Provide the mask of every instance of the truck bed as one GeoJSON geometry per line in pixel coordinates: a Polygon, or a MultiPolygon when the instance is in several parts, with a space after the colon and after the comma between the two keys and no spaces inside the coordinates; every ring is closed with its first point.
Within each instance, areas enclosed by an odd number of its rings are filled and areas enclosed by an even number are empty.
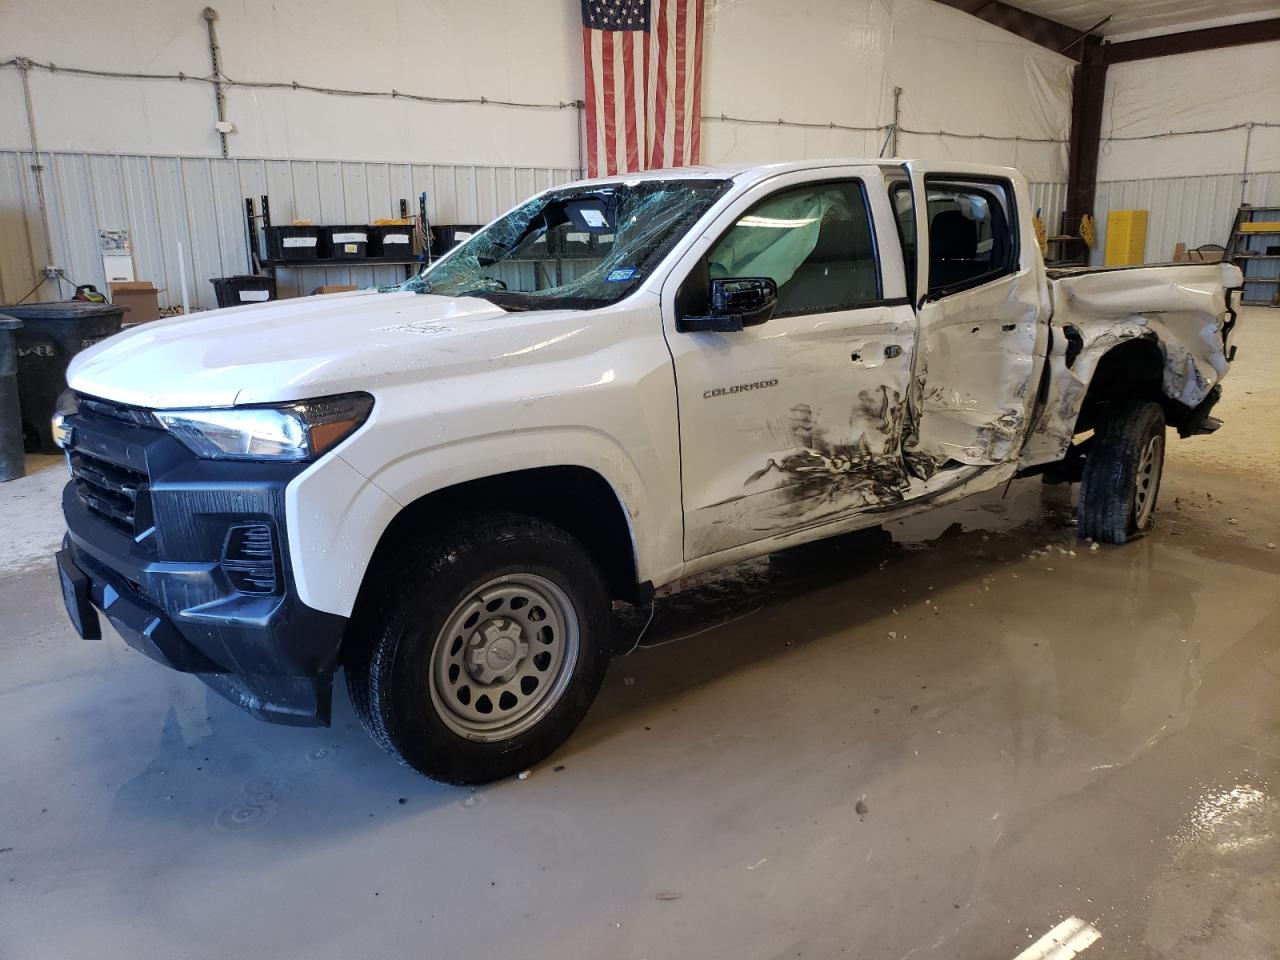
{"type": "Polygon", "coordinates": [[[1233,263],[1184,263],[1111,268],[1051,268],[1047,270],[1053,310],[1050,321],[1054,339],[1049,359],[1048,392],[1020,462],[1025,466],[1055,461],[1067,453],[1088,388],[1104,355],[1129,340],[1145,341],[1151,348],[1129,349],[1135,358],[1141,349],[1158,352],[1161,366],[1159,387],[1165,396],[1191,411],[1203,405],[1228,371],[1230,360],[1229,336],[1236,317],[1230,306],[1231,291],[1240,289],[1243,275],[1233,263]]]}

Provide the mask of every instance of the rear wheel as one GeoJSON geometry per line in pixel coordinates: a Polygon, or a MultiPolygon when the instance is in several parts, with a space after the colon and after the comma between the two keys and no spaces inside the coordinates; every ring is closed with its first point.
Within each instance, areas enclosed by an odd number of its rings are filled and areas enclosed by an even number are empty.
{"type": "Polygon", "coordinates": [[[1146,400],[1115,403],[1100,420],[1086,458],[1081,481],[1077,513],[1078,532],[1081,537],[1114,544],[1123,543],[1153,526],[1164,461],[1166,425],[1163,412],[1158,404],[1146,400]]]}
{"type": "Polygon", "coordinates": [[[448,530],[427,546],[407,545],[370,575],[382,578],[363,600],[354,627],[345,675],[353,703],[371,737],[401,760],[427,776],[451,783],[484,783],[522,771],[557,749],[584,717],[601,684],[608,663],[610,646],[607,594],[602,577],[583,545],[560,529],[535,518],[497,513],[477,516],[448,530]]]}

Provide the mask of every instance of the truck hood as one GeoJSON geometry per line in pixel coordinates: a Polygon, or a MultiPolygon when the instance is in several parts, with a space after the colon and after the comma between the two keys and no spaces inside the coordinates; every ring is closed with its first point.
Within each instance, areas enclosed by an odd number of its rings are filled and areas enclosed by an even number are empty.
{"type": "Polygon", "coordinates": [[[503,325],[547,314],[512,314],[482,299],[443,297],[410,293],[366,291],[301,298],[225,309],[151,322],[120,333],[77,355],[68,369],[68,383],[79,392],[149,408],[198,407],[295,400],[371,387],[384,377],[419,368],[438,339],[468,341],[459,335],[480,325],[503,325]]]}

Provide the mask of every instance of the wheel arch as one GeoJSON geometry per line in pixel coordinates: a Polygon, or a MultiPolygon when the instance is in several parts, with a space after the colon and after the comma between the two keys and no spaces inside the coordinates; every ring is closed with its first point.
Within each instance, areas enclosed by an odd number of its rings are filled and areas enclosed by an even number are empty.
{"type": "Polygon", "coordinates": [[[403,505],[383,531],[368,565],[369,572],[378,569],[379,561],[413,539],[426,536],[441,523],[469,514],[500,510],[532,516],[554,524],[581,541],[596,560],[614,597],[634,601],[643,590],[639,582],[637,544],[630,518],[620,495],[603,475],[588,466],[562,464],[514,470],[481,476],[432,490],[403,505]]]}
{"type": "Polygon", "coordinates": [[[1177,429],[1182,436],[1188,435],[1195,419],[1202,411],[1200,406],[1189,406],[1176,396],[1171,395],[1167,383],[1171,362],[1159,337],[1153,332],[1146,335],[1124,340],[1108,349],[1096,360],[1076,418],[1074,433],[1078,434],[1094,427],[1107,408],[1116,402],[1136,399],[1152,401],[1160,405],[1168,425],[1177,429]]]}
{"type": "Polygon", "coordinates": [[[1102,353],[1094,362],[1085,393],[1078,410],[1073,433],[1077,434],[1093,428],[1107,408],[1118,400],[1147,399],[1157,402],[1163,407],[1172,402],[1163,392],[1162,385],[1165,357],[1156,337],[1151,335],[1123,340],[1102,353]]]}

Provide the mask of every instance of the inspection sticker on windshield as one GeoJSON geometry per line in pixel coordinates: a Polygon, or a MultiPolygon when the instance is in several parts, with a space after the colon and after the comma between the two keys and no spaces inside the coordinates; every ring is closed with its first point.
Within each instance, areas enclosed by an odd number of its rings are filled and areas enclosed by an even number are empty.
{"type": "Polygon", "coordinates": [[[606,277],[606,282],[624,282],[632,279],[637,273],[636,267],[624,267],[612,270],[606,277]]]}

